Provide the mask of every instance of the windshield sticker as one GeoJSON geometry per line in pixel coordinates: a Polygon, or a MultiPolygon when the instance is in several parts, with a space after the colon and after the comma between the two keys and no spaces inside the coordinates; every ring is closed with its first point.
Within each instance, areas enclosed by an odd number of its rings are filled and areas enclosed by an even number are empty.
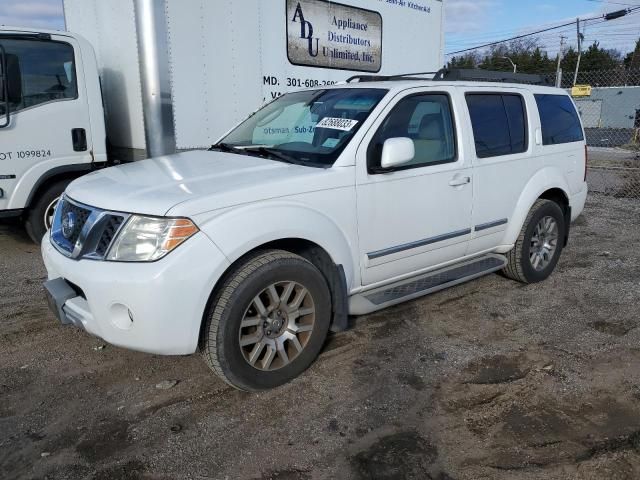
{"type": "Polygon", "coordinates": [[[358,124],[357,120],[348,119],[340,118],[326,117],[316,125],[316,128],[323,128],[339,130],[344,131],[350,131],[358,124]]]}

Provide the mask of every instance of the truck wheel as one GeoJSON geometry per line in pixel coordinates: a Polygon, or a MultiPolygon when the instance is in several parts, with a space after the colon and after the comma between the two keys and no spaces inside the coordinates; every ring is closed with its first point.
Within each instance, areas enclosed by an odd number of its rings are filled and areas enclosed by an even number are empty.
{"type": "Polygon", "coordinates": [[[227,276],[214,298],[206,314],[201,344],[201,351],[208,366],[232,387],[247,391],[258,391],[273,388],[292,380],[308,368],[320,352],[329,328],[331,316],[331,301],[329,289],[322,274],[312,263],[297,255],[282,250],[267,250],[250,257],[227,276]]]}
{"type": "Polygon", "coordinates": [[[565,220],[560,205],[550,200],[538,199],[532,207],[525,221],[514,247],[507,255],[508,264],[503,272],[507,277],[523,283],[534,283],[542,281],[549,277],[553,271],[560,257],[564,244],[565,220]]]}
{"type": "Polygon", "coordinates": [[[45,234],[51,226],[54,210],[60,197],[70,182],[70,180],[64,180],[52,184],[39,193],[27,213],[25,221],[25,228],[29,236],[36,243],[40,243],[45,234]]]}

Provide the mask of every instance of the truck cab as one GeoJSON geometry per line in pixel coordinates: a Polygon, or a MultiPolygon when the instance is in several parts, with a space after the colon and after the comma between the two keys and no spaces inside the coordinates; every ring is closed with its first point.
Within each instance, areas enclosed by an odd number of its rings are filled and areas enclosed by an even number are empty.
{"type": "Polygon", "coordinates": [[[60,31],[34,31],[3,26],[0,30],[0,218],[21,217],[31,238],[39,242],[50,225],[55,205],[60,195],[73,179],[105,164],[107,159],[104,117],[96,59],[92,46],[80,36],[60,31]]]}

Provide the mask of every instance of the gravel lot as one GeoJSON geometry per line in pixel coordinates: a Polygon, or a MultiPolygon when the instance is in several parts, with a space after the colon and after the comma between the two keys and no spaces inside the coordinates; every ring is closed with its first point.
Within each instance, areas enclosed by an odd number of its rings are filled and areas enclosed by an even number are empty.
{"type": "Polygon", "coordinates": [[[640,200],[591,197],[584,215],[575,223],[571,241],[554,275],[545,283],[525,287],[495,274],[376,314],[354,319],[351,330],[331,337],[318,361],[300,378],[287,386],[262,394],[244,394],[230,388],[213,376],[198,356],[173,358],[145,355],[112,347],[74,328],[59,326],[48,312],[40,286],[45,276],[38,251],[15,224],[0,224],[0,478],[99,479],[131,478],[258,479],[408,478],[425,479],[640,479],[640,324],[638,304],[640,297],[640,200]],[[156,386],[165,380],[179,382],[169,389],[156,386]]]}

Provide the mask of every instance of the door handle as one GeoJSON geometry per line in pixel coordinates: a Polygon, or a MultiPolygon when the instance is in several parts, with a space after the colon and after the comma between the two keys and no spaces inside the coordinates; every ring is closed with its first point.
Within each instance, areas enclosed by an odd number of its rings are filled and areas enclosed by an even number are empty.
{"type": "Polygon", "coordinates": [[[72,142],[74,151],[78,152],[82,152],[87,150],[87,139],[86,132],[84,128],[75,128],[71,130],[72,138],[72,142]]]}
{"type": "Polygon", "coordinates": [[[454,177],[449,183],[450,186],[455,187],[462,186],[471,183],[471,177],[454,177]]]}

